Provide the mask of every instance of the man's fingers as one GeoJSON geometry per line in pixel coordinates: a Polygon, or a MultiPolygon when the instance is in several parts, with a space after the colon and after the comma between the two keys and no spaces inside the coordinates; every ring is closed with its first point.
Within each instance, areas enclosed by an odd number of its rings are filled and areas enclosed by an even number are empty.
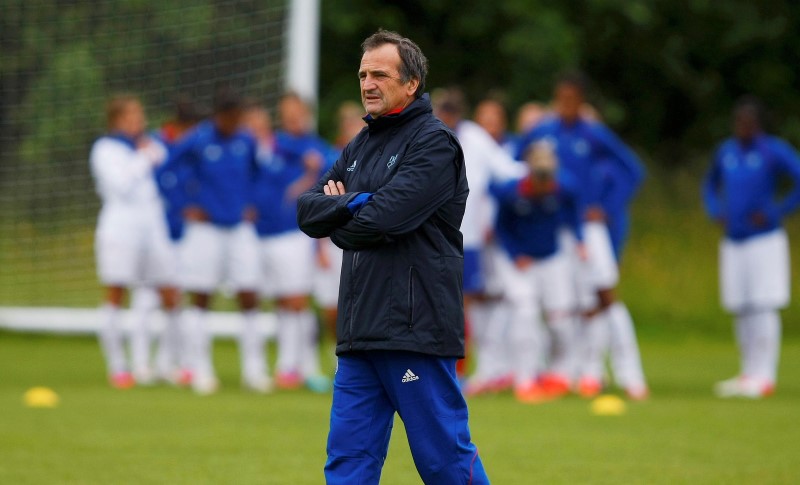
{"type": "Polygon", "coordinates": [[[345,195],[346,193],[345,187],[341,181],[335,182],[340,195],[345,195]]]}
{"type": "Polygon", "coordinates": [[[327,186],[327,184],[323,186],[323,191],[325,195],[331,195],[330,189],[328,184],[327,186]]]}

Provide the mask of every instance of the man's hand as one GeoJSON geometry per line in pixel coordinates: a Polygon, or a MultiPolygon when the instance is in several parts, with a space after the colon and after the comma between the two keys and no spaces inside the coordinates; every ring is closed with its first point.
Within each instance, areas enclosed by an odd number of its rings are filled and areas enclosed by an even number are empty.
{"type": "Polygon", "coordinates": [[[345,195],[346,193],[345,187],[341,181],[334,182],[333,180],[329,180],[327,185],[323,186],[323,191],[325,195],[337,196],[341,195],[345,195]]]}
{"type": "Polygon", "coordinates": [[[587,209],[585,216],[585,220],[592,222],[602,222],[606,220],[606,215],[604,211],[601,207],[597,206],[592,206],[587,209]]]}
{"type": "Polygon", "coordinates": [[[758,211],[751,214],[750,219],[751,223],[755,226],[759,228],[765,227],[768,223],[768,218],[762,211],[758,211]]]}
{"type": "Polygon", "coordinates": [[[576,248],[578,256],[581,261],[586,262],[589,260],[589,254],[586,245],[583,243],[578,243],[576,248]]]}
{"type": "Polygon", "coordinates": [[[535,264],[535,260],[531,257],[526,255],[522,255],[515,258],[515,265],[519,270],[523,271],[529,268],[535,264]]]}
{"type": "Polygon", "coordinates": [[[246,207],[243,213],[243,219],[248,222],[255,222],[257,219],[258,215],[257,210],[253,207],[246,207]]]}
{"type": "Polygon", "coordinates": [[[204,222],[208,221],[208,215],[204,210],[199,207],[195,206],[191,206],[186,208],[183,212],[184,220],[192,222],[204,222]]]}

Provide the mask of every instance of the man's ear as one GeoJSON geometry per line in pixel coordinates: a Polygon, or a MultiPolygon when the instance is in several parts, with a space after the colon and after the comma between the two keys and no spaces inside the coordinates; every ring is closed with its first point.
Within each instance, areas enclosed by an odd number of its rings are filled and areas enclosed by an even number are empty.
{"type": "Polygon", "coordinates": [[[420,83],[418,79],[413,79],[413,78],[406,84],[407,93],[409,96],[414,95],[417,90],[418,86],[419,88],[420,83]]]}

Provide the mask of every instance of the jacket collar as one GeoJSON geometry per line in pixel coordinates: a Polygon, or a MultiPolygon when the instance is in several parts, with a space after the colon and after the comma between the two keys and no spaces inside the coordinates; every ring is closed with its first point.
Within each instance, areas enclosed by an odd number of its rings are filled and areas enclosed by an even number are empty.
{"type": "Polygon", "coordinates": [[[368,114],[363,119],[368,124],[370,131],[380,130],[399,125],[409,120],[425,114],[433,113],[429,95],[426,93],[414,101],[399,113],[389,114],[375,118],[368,114]]]}

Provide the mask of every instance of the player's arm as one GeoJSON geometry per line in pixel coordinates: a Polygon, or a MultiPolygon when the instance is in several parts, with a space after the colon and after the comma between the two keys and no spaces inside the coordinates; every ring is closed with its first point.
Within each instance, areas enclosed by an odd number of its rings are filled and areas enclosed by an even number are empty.
{"type": "Polygon", "coordinates": [[[90,158],[92,172],[98,183],[105,190],[126,197],[142,179],[153,176],[155,161],[139,151],[130,150],[120,144],[104,140],[100,140],[93,149],[90,158]]]}
{"type": "Polygon", "coordinates": [[[341,168],[347,158],[347,149],[339,159],[322,177],[312,188],[299,196],[297,218],[300,229],[309,236],[315,238],[329,237],[334,230],[351,220],[353,215],[346,205],[359,193],[350,193],[342,195],[328,195],[323,191],[329,181],[342,181],[343,177],[341,168]]]}
{"type": "MultiPolygon", "coordinates": [[[[187,181],[198,181],[202,178],[199,172],[199,165],[195,149],[195,135],[187,136],[169,152],[169,157],[161,169],[165,171],[171,171],[179,176],[184,191],[187,181]]],[[[197,193],[193,191],[185,191],[184,211],[184,215],[187,220],[204,220],[207,216],[198,203],[197,199],[197,193]]]]}
{"type": "Polygon", "coordinates": [[[723,217],[719,192],[721,184],[721,170],[720,155],[721,149],[716,152],[709,170],[704,178],[702,189],[702,195],[705,209],[709,217],[716,221],[721,221],[723,217]]]}
{"type": "Polygon", "coordinates": [[[422,136],[410,147],[392,179],[372,195],[372,199],[365,203],[349,222],[332,232],[330,239],[341,248],[357,250],[393,242],[394,238],[414,231],[427,220],[447,201],[453,197],[459,177],[463,177],[463,157],[460,147],[453,137],[445,132],[438,130],[422,136]]]}
{"type": "Polygon", "coordinates": [[[618,167],[625,173],[634,191],[643,182],[645,175],[644,167],[638,156],[618,137],[608,128],[600,124],[596,124],[593,131],[596,139],[605,155],[615,162],[618,167]]]}
{"type": "Polygon", "coordinates": [[[784,217],[800,207],[800,157],[794,149],[787,143],[780,141],[776,144],[778,157],[779,169],[782,174],[789,177],[792,182],[792,189],[782,200],[777,203],[777,209],[779,217],[784,217]]]}
{"type": "Polygon", "coordinates": [[[486,154],[491,177],[493,181],[519,180],[526,175],[527,169],[525,165],[514,160],[503,148],[487,135],[486,154]]]}

